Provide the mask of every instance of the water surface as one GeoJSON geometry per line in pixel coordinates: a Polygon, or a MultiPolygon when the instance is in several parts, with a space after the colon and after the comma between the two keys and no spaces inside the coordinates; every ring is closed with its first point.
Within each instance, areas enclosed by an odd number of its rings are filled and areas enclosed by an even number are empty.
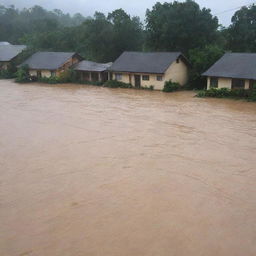
{"type": "Polygon", "coordinates": [[[240,101],[217,99],[196,99],[193,92],[181,92],[169,94],[125,89],[111,89],[89,86],[66,85],[51,86],[36,84],[16,84],[8,80],[0,80],[0,256],[129,256],[133,255],[146,256],[188,256],[228,256],[256,256],[256,104],[240,101]]]}

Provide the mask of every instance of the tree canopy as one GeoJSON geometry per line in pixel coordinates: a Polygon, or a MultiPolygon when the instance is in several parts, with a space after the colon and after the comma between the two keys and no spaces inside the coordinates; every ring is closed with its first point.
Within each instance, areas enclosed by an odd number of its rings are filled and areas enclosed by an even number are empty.
{"type": "Polygon", "coordinates": [[[18,10],[13,6],[7,7],[0,5],[0,41],[8,41],[13,44],[27,44],[28,50],[21,56],[25,57],[36,51],[76,51],[87,59],[100,62],[108,62],[113,61],[124,51],[181,51],[188,57],[193,67],[191,74],[192,83],[200,87],[203,83],[200,74],[210,67],[225,51],[256,52],[256,5],[244,7],[237,11],[232,18],[230,27],[225,28],[219,24],[217,17],[213,16],[210,9],[202,8],[194,1],[187,0],[183,2],[174,1],[169,3],[156,3],[152,8],[147,10],[145,24],[142,23],[139,17],[131,16],[122,9],[118,9],[106,14],[98,12],[92,17],[85,17],[79,13],[72,15],[57,9],[49,11],[39,6],[18,10]]]}

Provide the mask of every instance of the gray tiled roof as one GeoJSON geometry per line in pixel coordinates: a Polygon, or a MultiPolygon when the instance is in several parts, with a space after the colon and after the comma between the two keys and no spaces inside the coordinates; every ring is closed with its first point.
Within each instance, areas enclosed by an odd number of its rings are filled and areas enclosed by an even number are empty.
{"type": "Polygon", "coordinates": [[[76,54],[75,52],[38,52],[34,54],[20,65],[20,66],[24,65],[28,65],[30,69],[34,69],[51,70],[55,70],[59,68],[68,60],[76,54]]]}
{"type": "Polygon", "coordinates": [[[249,79],[256,79],[256,53],[226,53],[223,57],[218,60],[213,66],[204,73],[202,74],[203,76],[222,77],[232,78],[249,79]]]}
{"type": "Polygon", "coordinates": [[[104,63],[98,63],[90,61],[83,60],[74,66],[74,70],[81,71],[85,71],[98,72],[102,72],[104,71],[112,65],[112,63],[108,63],[102,64],[104,63]]]}
{"type": "Polygon", "coordinates": [[[27,46],[21,45],[0,45],[0,61],[10,61],[23,51],[26,47],[27,46]]]}
{"type": "Polygon", "coordinates": [[[163,74],[167,70],[169,66],[181,56],[185,59],[181,52],[124,52],[113,64],[113,65],[108,69],[112,71],[123,72],[129,72],[150,73],[163,74]]]}

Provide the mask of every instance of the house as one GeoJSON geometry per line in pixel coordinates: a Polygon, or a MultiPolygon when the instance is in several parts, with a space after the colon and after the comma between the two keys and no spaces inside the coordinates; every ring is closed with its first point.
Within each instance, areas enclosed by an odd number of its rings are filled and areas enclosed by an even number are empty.
{"type": "Polygon", "coordinates": [[[79,77],[81,81],[87,81],[100,82],[104,82],[108,80],[108,74],[107,69],[113,64],[111,63],[98,63],[84,60],[78,63],[74,66],[74,70],[77,72],[79,77]]]}
{"type": "Polygon", "coordinates": [[[3,45],[12,45],[8,42],[4,41],[0,41],[0,46],[3,45]]]}
{"type": "Polygon", "coordinates": [[[218,88],[241,89],[248,89],[253,88],[256,81],[256,53],[226,53],[223,57],[218,60],[211,68],[201,75],[207,77],[207,89],[214,88],[218,88]]]}
{"type": "Polygon", "coordinates": [[[28,65],[29,69],[29,74],[32,76],[39,77],[37,78],[44,77],[59,76],[60,74],[68,69],[75,64],[82,60],[81,56],[74,52],[38,52],[34,54],[20,65],[21,66],[28,65]]]}
{"type": "Polygon", "coordinates": [[[0,47],[0,70],[3,69],[7,69],[9,65],[15,61],[18,56],[26,47],[25,45],[15,45],[5,44],[1,44],[0,47]]]}
{"type": "Polygon", "coordinates": [[[136,88],[154,86],[154,89],[159,90],[163,90],[165,82],[170,80],[178,83],[182,86],[187,83],[189,74],[188,74],[190,65],[188,61],[181,52],[124,52],[113,64],[109,69],[110,75],[110,79],[114,79],[122,82],[129,83],[136,88]]]}

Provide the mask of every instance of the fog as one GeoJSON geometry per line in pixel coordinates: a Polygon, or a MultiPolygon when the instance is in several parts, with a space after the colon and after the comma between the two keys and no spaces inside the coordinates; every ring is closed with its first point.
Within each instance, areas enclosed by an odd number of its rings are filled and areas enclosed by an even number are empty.
{"type": "MultiPolygon", "coordinates": [[[[106,13],[110,12],[115,9],[122,8],[130,14],[138,16],[143,20],[145,19],[145,12],[147,8],[151,8],[157,1],[155,0],[128,0],[110,0],[106,1],[98,0],[57,0],[2,0],[1,3],[5,5],[14,5],[18,8],[28,8],[34,5],[40,5],[49,10],[54,9],[60,9],[64,12],[70,12],[71,14],[79,12],[86,16],[92,16],[95,11],[100,11],[106,13]]],[[[201,7],[211,8],[213,14],[218,16],[220,23],[226,26],[230,25],[230,21],[232,16],[236,10],[236,8],[252,3],[255,1],[241,0],[231,0],[227,1],[219,0],[197,0],[201,7]]],[[[158,1],[160,2],[167,2],[165,1],[158,1]]]]}

